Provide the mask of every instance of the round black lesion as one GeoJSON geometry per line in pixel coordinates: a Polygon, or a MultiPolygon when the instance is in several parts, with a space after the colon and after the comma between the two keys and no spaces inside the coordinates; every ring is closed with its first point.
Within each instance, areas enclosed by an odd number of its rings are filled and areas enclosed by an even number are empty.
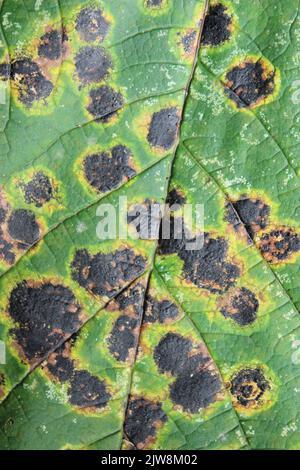
{"type": "Polygon", "coordinates": [[[266,70],[263,60],[255,60],[249,59],[232,68],[226,75],[225,92],[236,104],[238,108],[251,108],[257,105],[275,91],[275,70],[266,70]]]}
{"type": "Polygon", "coordinates": [[[227,293],[219,302],[220,306],[220,310],[224,317],[232,319],[236,323],[241,326],[246,326],[254,323],[257,318],[257,313],[259,306],[259,302],[254,293],[250,290],[244,287],[239,288],[234,288],[227,293]]]}
{"type": "Polygon", "coordinates": [[[88,111],[97,121],[107,123],[110,119],[112,117],[122,108],[124,103],[123,96],[119,92],[108,86],[104,85],[90,91],[89,95],[90,99],[90,102],[87,108],[88,111]]]}
{"type": "Polygon", "coordinates": [[[186,364],[188,355],[192,349],[192,343],[189,339],[182,336],[176,333],[167,333],[160,341],[156,347],[155,346],[153,357],[158,369],[162,373],[169,373],[173,375],[179,374],[183,371],[186,364]]]}
{"type": "Polygon", "coordinates": [[[22,244],[30,246],[37,242],[40,236],[40,228],[36,220],[34,212],[24,209],[18,209],[13,211],[8,219],[8,232],[11,238],[18,241],[22,244]]]}
{"type": "Polygon", "coordinates": [[[70,385],[68,392],[70,403],[80,408],[102,408],[106,406],[111,396],[107,389],[105,382],[97,377],[93,375],[87,370],[75,370],[74,374],[71,380],[70,385]]]}
{"type": "Polygon", "coordinates": [[[50,60],[57,60],[61,58],[63,51],[63,43],[67,38],[65,33],[61,30],[54,29],[47,32],[40,38],[40,42],[38,48],[38,53],[39,57],[44,58],[50,60]]]}
{"type": "Polygon", "coordinates": [[[106,296],[110,298],[116,295],[125,284],[134,280],[143,273],[146,267],[146,260],[143,256],[135,254],[133,250],[127,248],[108,253],[98,253],[94,255],[90,254],[86,249],[81,249],[76,251],[74,258],[71,264],[72,278],[82,287],[93,294],[101,296],[106,296]]]}
{"type": "Polygon", "coordinates": [[[52,82],[44,76],[38,64],[29,58],[22,58],[12,62],[10,69],[10,78],[13,80],[18,91],[18,99],[27,107],[32,107],[35,101],[46,100],[50,95],[54,88],[52,82]]]}
{"type": "Polygon", "coordinates": [[[145,3],[147,7],[152,8],[156,8],[160,7],[163,3],[163,0],[145,0],[145,3]]]}
{"type": "Polygon", "coordinates": [[[249,198],[245,197],[238,200],[232,203],[233,206],[244,225],[250,237],[253,239],[255,234],[268,225],[270,212],[270,206],[264,203],[261,199],[249,198]]]}
{"type": "Polygon", "coordinates": [[[108,74],[109,70],[112,65],[111,60],[108,54],[103,47],[90,46],[82,47],[76,55],[75,62],[76,72],[82,84],[86,84],[97,83],[104,79],[108,74]]]}
{"type": "Polygon", "coordinates": [[[109,30],[110,24],[105,18],[101,9],[89,6],[82,9],[79,13],[77,17],[75,26],[76,30],[79,34],[82,40],[88,42],[92,42],[97,41],[102,42],[107,35],[109,30]]]}
{"type": "Polygon", "coordinates": [[[153,114],[151,120],[147,137],[148,142],[151,146],[160,148],[164,150],[168,150],[174,145],[178,132],[178,128],[180,120],[178,109],[175,107],[169,107],[156,112],[153,114]]]}
{"type": "Polygon", "coordinates": [[[246,408],[258,406],[261,402],[266,391],[270,389],[270,385],[268,381],[265,377],[263,372],[261,368],[248,368],[240,371],[231,378],[230,389],[231,393],[235,398],[239,404],[246,408]]]}
{"type": "Polygon", "coordinates": [[[136,172],[130,163],[132,156],[131,150],[122,145],[117,145],[109,151],[102,152],[90,155],[87,156],[84,161],[84,173],[87,180],[91,186],[100,192],[106,192],[118,187],[123,181],[127,181],[135,176],[136,172]]]}
{"type": "Polygon", "coordinates": [[[221,3],[219,3],[210,6],[204,22],[202,35],[201,40],[201,44],[205,45],[214,46],[218,46],[224,44],[231,36],[232,18],[228,11],[227,7],[221,3]]]}
{"type": "Polygon", "coordinates": [[[127,410],[124,428],[125,435],[130,442],[134,445],[136,449],[142,449],[155,440],[158,430],[167,420],[167,416],[163,410],[160,402],[151,401],[143,397],[135,398],[132,397],[129,402],[127,410]]]}
{"type": "Polygon", "coordinates": [[[282,227],[275,228],[266,233],[262,234],[257,241],[260,250],[263,256],[269,263],[273,264],[277,264],[283,262],[287,260],[295,253],[300,252],[300,239],[299,235],[296,231],[289,227],[281,226],[282,227]]]}
{"type": "Polygon", "coordinates": [[[21,281],[12,291],[10,295],[8,307],[8,313],[17,325],[10,332],[14,337],[22,349],[26,358],[30,361],[43,360],[47,354],[59,346],[61,342],[67,336],[72,334],[78,330],[82,323],[80,317],[81,311],[81,307],[78,303],[73,293],[69,288],[59,284],[53,284],[49,282],[38,285],[32,285],[27,281],[21,281]]]}
{"type": "Polygon", "coordinates": [[[184,194],[178,189],[174,188],[169,191],[169,192],[166,199],[166,203],[169,205],[171,210],[172,210],[172,206],[174,207],[179,206],[179,207],[184,205],[186,202],[186,198],[184,194]]]}
{"type": "Polygon", "coordinates": [[[137,335],[135,331],[139,326],[139,318],[134,318],[128,315],[121,315],[116,321],[108,339],[108,347],[110,352],[118,361],[125,362],[128,358],[131,350],[135,349],[137,341],[137,335]]]}
{"type": "Polygon", "coordinates": [[[47,175],[42,172],[37,172],[33,177],[28,183],[21,183],[20,186],[24,194],[24,199],[27,204],[34,204],[36,208],[41,208],[45,204],[54,198],[54,190],[50,179],[47,175]]]}
{"type": "Polygon", "coordinates": [[[180,315],[178,308],[174,303],[167,299],[157,300],[148,294],[146,298],[146,305],[145,312],[143,320],[144,324],[157,322],[162,323],[173,321],[179,317],[180,315]]]}

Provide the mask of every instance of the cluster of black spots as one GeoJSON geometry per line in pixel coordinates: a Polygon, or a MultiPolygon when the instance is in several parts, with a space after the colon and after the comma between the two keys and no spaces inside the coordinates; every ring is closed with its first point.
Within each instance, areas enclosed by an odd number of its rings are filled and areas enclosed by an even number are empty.
{"type": "Polygon", "coordinates": [[[152,323],[156,322],[163,323],[174,320],[179,317],[179,311],[176,305],[171,301],[166,299],[159,301],[155,299],[148,294],[146,300],[146,305],[145,314],[143,320],[144,323],[152,323]]]}
{"type": "Polygon", "coordinates": [[[77,74],[80,80],[84,84],[88,84],[95,83],[99,82],[106,77],[111,66],[111,61],[106,51],[101,47],[89,46],[85,46],[79,50],[75,58],[75,65],[77,74]]]}
{"type": "Polygon", "coordinates": [[[184,262],[183,270],[186,278],[198,287],[207,289],[213,293],[222,293],[235,284],[236,280],[240,274],[240,270],[238,266],[227,261],[228,249],[228,242],[222,237],[214,238],[210,237],[209,233],[204,233],[203,240],[203,246],[199,249],[188,249],[190,243],[196,242],[196,238],[191,238],[188,233],[187,229],[183,225],[183,230],[178,233],[178,221],[174,217],[170,217],[170,238],[160,239],[159,243],[158,254],[165,255],[176,253],[184,262]]]}
{"type": "Polygon", "coordinates": [[[269,263],[275,264],[286,261],[293,253],[300,251],[300,238],[298,234],[292,229],[288,227],[283,226],[271,230],[267,233],[262,234],[258,241],[258,245],[261,252],[263,256],[269,263]]]}
{"type": "Polygon", "coordinates": [[[108,32],[110,25],[108,21],[104,17],[101,9],[92,7],[84,7],[79,13],[77,17],[75,27],[80,36],[83,41],[89,42],[93,42],[97,41],[102,42],[106,36],[108,32]]]}
{"type": "Polygon", "coordinates": [[[197,31],[195,30],[192,31],[182,37],[182,41],[183,49],[186,54],[191,54],[194,50],[197,37],[197,31]]]}
{"type": "Polygon", "coordinates": [[[161,208],[160,203],[156,202],[146,199],[143,204],[138,204],[131,208],[130,209],[127,214],[127,223],[133,225],[140,239],[146,240],[153,239],[157,240],[159,233],[160,224],[161,218],[161,208]]]}
{"type": "Polygon", "coordinates": [[[140,326],[143,313],[144,295],[145,287],[138,283],[118,295],[114,302],[114,307],[118,310],[122,312],[115,322],[109,337],[108,340],[108,347],[110,352],[118,361],[125,362],[130,358],[131,354],[136,351],[140,326]]]}
{"type": "Polygon", "coordinates": [[[0,78],[3,80],[8,80],[10,77],[11,69],[11,65],[8,63],[1,63],[0,66],[0,78]]]}
{"type": "Polygon", "coordinates": [[[8,220],[8,230],[9,234],[13,239],[18,241],[25,245],[31,246],[38,240],[40,235],[40,231],[39,226],[36,220],[34,212],[24,209],[17,209],[12,212],[8,220]]]}
{"type": "Polygon", "coordinates": [[[146,266],[146,259],[140,255],[136,255],[133,250],[127,248],[120,249],[108,254],[102,253],[98,253],[94,255],[90,254],[86,249],[77,250],[71,265],[72,271],[72,278],[82,287],[93,294],[101,296],[106,296],[110,298],[118,293],[125,283],[131,282],[144,272],[146,266]]]}
{"type": "Polygon", "coordinates": [[[12,62],[10,70],[10,77],[14,82],[18,90],[19,100],[27,107],[31,107],[34,102],[48,98],[54,89],[52,82],[45,77],[37,63],[28,58],[24,58],[12,62]]]}
{"type": "Polygon", "coordinates": [[[204,22],[202,35],[201,42],[204,45],[214,46],[218,46],[222,44],[231,37],[231,17],[226,13],[227,9],[225,5],[218,3],[218,4],[210,6],[204,22]]]}
{"type": "Polygon", "coordinates": [[[26,184],[21,183],[21,187],[23,191],[24,195],[25,202],[28,204],[34,204],[38,208],[42,207],[46,203],[53,199],[54,193],[52,185],[49,177],[42,172],[37,172],[30,181],[26,184]]]}
{"type": "Polygon", "coordinates": [[[52,30],[47,32],[40,38],[40,42],[38,48],[38,53],[39,57],[44,58],[50,60],[56,60],[60,59],[63,53],[63,43],[67,38],[64,32],[60,30],[52,30]]]}
{"type": "Polygon", "coordinates": [[[237,213],[244,225],[250,237],[253,239],[254,235],[262,229],[266,227],[268,223],[270,212],[270,207],[261,200],[259,199],[243,198],[232,203],[237,213]]]}
{"type": "Polygon", "coordinates": [[[166,202],[170,207],[171,210],[172,206],[181,206],[185,204],[186,203],[186,199],[184,195],[178,190],[175,188],[173,188],[168,194],[166,200],[166,202]]]}
{"type": "Polygon", "coordinates": [[[82,323],[80,319],[81,309],[72,291],[68,288],[59,284],[55,285],[49,282],[44,284],[36,285],[30,285],[27,281],[23,281],[14,288],[10,294],[8,312],[11,317],[15,322],[16,326],[11,332],[19,344],[28,360],[34,362],[38,360],[43,360],[48,353],[57,347],[65,337],[72,334],[78,330],[82,323]]]}
{"type": "Polygon", "coordinates": [[[201,408],[205,408],[216,400],[217,394],[221,391],[222,387],[221,381],[219,376],[216,372],[209,369],[208,365],[210,358],[206,355],[198,353],[193,353],[193,345],[191,340],[175,333],[167,333],[161,340],[155,348],[153,357],[158,368],[161,373],[169,373],[177,378],[170,386],[170,396],[172,400],[176,405],[180,405],[185,411],[192,413],[197,413],[201,408]]]}
{"type": "Polygon", "coordinates": [[[131,398],[128,405],[124,428],[125,434],[129,441],[134,445],[136,449],[142,449],[144,448],[154,441],[158,430],[167,420],[167,416],[162,409],[162,404],[159,402],[154,402],[142,397],[140,398],[131,398]]]}
{"type": "Polygon", "coordinates": [[[250,368],[248,369],[244,369],[240,371],[232,377],[231,382],[230,390],[232,395],[236,398],[237,402],[244,407],[254,407],[260,404],[261,399],[266,391],[270,388],[269,383],[265,377],[262,370],[259,368],[250,368]]]}
{"type": "Polygon", "coordinates": [[[100,192],[106,192],[118,187],[123,182],[127,181],[135,176],[136,172],[130,165],[130,160],[132,157],[131,151],[126,147],[122,145],[117,145],[110,150],[109,152],[107,151],[87,156],[84,161],[84,173],[87,180],[91,186],[100,192]]]}
{"type": "Polygon", "coordinates": [[[91,90],[89,94],[90,98],[90,103],[87,108],[88,112],[93,115],[95,119],[105,123],[109,121],[111,117],[115,115],[117,111],[121,109],[124,102],[123,97],[121,94],[110,87],[105,85],[101,86],[101,87],[91,90]]]}
{"type": "Polygon", "coordinates": [[[75,362],[70,358],[65,345],[64,345],[51,355],[47,363],[47,368],[51,375],[63,383],[67,382],[69,383],[68,392],[69,401],[71,404],[80,408],[101,408],[105,407],[111,397],[106,388],[105,382],[97,377],[92,375],[88,370],[75,370],[75,362]]]}
{"type": "Polygon", "coordinates": [[[256,297],[254,293],[245,287],[235,288],[231,291],[229,290],[227,294],[221,299],[220,304],[220,310],[225,318],[230,318],[235,321],[238,325],[242,326],[246,326],[251,324],[255,321],[257,317],[257,313],[259,306],[259,302],[256,297]]]}
{"type": "Polygon", "coordinates": [[[226,75],[227,82],[225,85],[225,91],[230,98],[235,102],[238,108],[252,108],[273,93],[275,85],[274,83],[275,71],[267,72],[263,63],[261,60],[254,61],[250,59],[232,68],[226,75]]]}
{"type": "Polygon", "coordinates": [[[177,136],[180,119],[179,113],[177,107],[169,107],[154,113],[151,120],[147,137],[147,139],[151,146],[156,147],[162,148],[163,150],[167,150],[171,148],[174,144],[177,136]]]}

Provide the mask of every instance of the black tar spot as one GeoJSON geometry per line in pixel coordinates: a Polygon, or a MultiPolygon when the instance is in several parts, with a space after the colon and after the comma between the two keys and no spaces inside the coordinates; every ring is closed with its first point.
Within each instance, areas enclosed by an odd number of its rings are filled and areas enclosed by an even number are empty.
{"type": "Polygon", "coordinates": [[[11,65],[8,63],[1,63],[0,66],[0,78],[4,80],[8,80],[10,77],[11,69],[11,65]]]}
{"type": "Polygon", "coordinates": [[[175,205],[181,206],[185,204],[186,203],[186,199],[182,193],[175,188],[173,188],[168,194],[166,201],[167,204],[171,207],[175,205]]]}
{"type": "Polygon", "coordinates": [[[130,165],[131,151],[126,147],[122,145],[118,145],[113,147],[110,152],[103,152],[87,156],[84,161],[84,170],[85,176],[91,186],[92,186],[100,192],[105,192],[118,187],[123,182],[127,181],[135,176],[136,172],[130,165]]]}
{"type": "Polygon", "coordinates": [[[210,6],[208,13],[205,18],[202,35],[201,43],[205,45],[218,46],[222,44],[230,38],[231,34],[230,30],[231,22],[231,18],[226,12],[227,8],[220,3],[219,4],[210,6]]]}
{"type": "Polygon", "coordinates": [[[146,199],[143,204],[139,204],[129,209],[127,216],[127,223],[132,225],[135,229],[140,239],[146,240],[153,239],[157,240],[159,233],[160,224],[161,218],[161,207],[159,203],[146,199]]]}
{"type": "Polygon", "coordinates": [[[65,382],[69,380],[73,377],[75,366],[74,361],[66,355],[64,355],[65,345],[57,349],[56,352],[51,355],[50,359],[47,363],[47,368],[51,374],[55,377],[61,382],[65,382]]]}
{"type": "Polygon", "coordinates": [[[248,60],[234,67],[227,73],[226,77],[228,81],[225,86],[225,91],[232,100],[236,103],[238,108],[250,107],[256,105],[260,100],[265,98],[274,91],[274,81],[275,71],[269,72],[267,76],[265,70],[263,62],[259,60],[255,62],[248,60]]]}
{"type": "Polygon", "coordinates": [[[240,218],[244,224],[247,231],[251,238],[253,238],[256,232],[257,232],[261,229],[263,229],[267,226],[270,213],[270,207],[262,202],[260,199],[244,198],[232,203],[234,207],[240,218]]]}
{"type": "Polygon", "coordinates": [[[134,445],[137,449],[141,449],[146,446],[149,441],[151,442],[156,436],[158,427],[167,421],[167,417],[162,408],[161,403],[151,401],[144,398],[137,398],[135,399],[131,399],[128,406],[124,430],[127,437],[134,445]]]}
{"type": "Polygon", "coordinates": [[[123,98],[121,94],[108,86],[101,86],[101,87],[91,90],[89,94],[90,98],[90,103],[86,109],[98,120],[103,122],[107,122],[118,110],[122,108],[123,104],[123,98]]]}
{"type": "Polygon", "coordinates": [[[19,100],[27,107],[31,107],[35,101],[44,100],[49,97],[53,89],[53,84],[49,80],[45,78],[37,64],[30,59],[26,58],[14,61],[11,65],[11,77],[18,89],[19,100]]]}
{"type": "Polygon", "coordinates": [[[292,229],[288,227],[279,227],[276,229],[274,229],[267,233],[264,233],[260,238],[258,242],[259,247],[262,254],[267,261],[274,264],[284,261],[290,257],[294,253],[300,251],[300,238],[298,234],[292,229]]]}
{"type": "Polygon", "coordinates": [[[38,49],[38,56],[51,60],[56,60],[60,58],[62,54],[63,48],[63,35],[61,31],[57,30],[53,30],[46,33],[41,37],[40,42],[38,49]]]}
{"type": "Polygon", "coordinates": [[[4,259],[8,264],[13,264],[15,261],[15,255],[13,251],[13,244],[12,244],[6,240],[5,236],[2,229],[0,227],[0,258],[4,259]]]}
{"type": "Polygon", "coordinates": [[[39,225],[37,224],[34,213],[28,210],[22,209],[14,210],[8,220],[8,230],[9,234],[14,240],[18,240],[26,245],[32,245],[39,239],[40,233],[39,225]]]}
{"type": "Polygon", "coordinates": [[[178,374],[183,371],[187,361],[188,354],[192,349],[192,342],[187,338],[175,333],[167,333],[161,340],[155,348],[153,356],[159,370],[162,373],[168,372],[174,375],[178,374]]]}
{"type": "Polygon", "coordinates": [[[241,326],[245,326],[251,324],[256,320],[257,316],[257,311],[259,307],[259,303],[254,293],[244,287],[239,288],[234,288],[232,293],[229,291],[227,295],[220,302],[221,306],[220,310],[224,316],[232,319],[241,326]]]}
{"type": "Polygon", "coordinates": [[[14,288],[10,295],[8,312],[17,325],[11,332],[15,337],[29,360],[42,359],[51,351],[56,348],[66,335],[74,333],[81,326],[81,322],[79,318],[81,308],[71,290],[61,285],[54,285],[50,283],[42,284],[36,287],[32,287],[24,280],[14,288]]]}
{"type": "Polygon", "coordinates": [[[146,0],[146,6],[151,8],[152,7],[160,7],[162,5],[162,1],[164,0],[146,0]]]}
{"type": "Polygon", "coordinates": [[[161,301],[155,299],[148,295],[146,299],[146,307],[145,314],[143,319],[144,323],[152,323],[156,322],[163,323],[167,322],[169,320],[174,320],[179,316],[179,312],[177,306],[169,300],[165,299],[161,301]]]}
{"type": "Polygon", "coordinates": [[[101,408],[105,407],[108,402],[110,398],[110,394],[107,392],[105,382],[101,380],[97,377],[92,375],[86,370],[79,370],[74,372],[68,392],[70,401],[70,403],[81,408],[101,408]]]}
{"type": "Polygon", "coordinates": [[[138,277],[145,270],[146,264],[146,260],[140,255],[136,255],[133,250],[127,249],[118,250],[112,253],[105,254],[100,252],[92,256],[86,249],[81,249],[76,252],[72,265],[72,278],[82,287],[96,295],[112,297],[120,290],[125,283],[132,281],[138,277]]]}
{"type": "Polygon", "coordinates": [[[230,392],[235,396],[237,400],[242,406],[247,407],[255,406],[259,402],[261,398],[264,394],[267,389],[269,389],[269,384],[260,368],[249,369],[240,370],[231,380],[231,387],[230,392]]]}
{"type": "Polygon", "coordinates": [[[198,287],[207,289],[214,293],[222,293],[235,284],[236,280],[240,274],[239,268],[234,264],[226,261],[228,250],[228,243],[223,237],[213,238],[207,233],[204,233],[204,240],[203,247],[199,249],[187,250],[187,244],[196,241],[188,235],[188,231],[184,227],[183,236],[178,230],[174,217],[170,217],[170,230],[171,234],[170,239],[161,239],[159,242],[159,248],[158,253],[164,255],[175,253],[182,259],[184,263],[183,270],[185,277],[198,287]]]}
{"type": "Polygon", "coordinates": [[[87,42],[103,41],[107,34],[109,29],[110,25],[103,15],[101,9],[90,7],[86,7],[81,10],[77,18],[76,23],[76,29],[79,34],[81,39],[87,42]]]}
{"type": "Polygon", "coordinates": [[[81,48],[75,58],[76,71],[81,82],[84,84],[96,83],[99,82],[106,77],[111,66],[111,61],[106,51],[102,47],[86,46],[81,48]]]}
{"type": "Polygon", "coordinates": [[[37,172],[34,176],[27,184],[22,184],[21,186],[24,193],[24,197],[27,204],[33,204],[38,208],[42,207],[45,203],[49,202],[53,197],[53,190],[51,182],[49,178],[43,172],[37,172]]]}
{"type": "Polygon", "coordinates": [[[139,325],[138,319],[131,317],[127,315],[122,315],[116,321],[110,335],[109,340],[109,349],[111,353],[115,356],[118,361],[126,361],[129,355],[131,349],[135,348],[137,339],[134,331],[139,325]]]}
{"type": "Polygon", "coordinates": [[[175,141],[177,135],[180,118],[176,107],[169,107],[153,114],[151,121],[147,138],[147,139],[151,146],[163,148],[165,150],[170,149],[173,145],[175,141]]]}

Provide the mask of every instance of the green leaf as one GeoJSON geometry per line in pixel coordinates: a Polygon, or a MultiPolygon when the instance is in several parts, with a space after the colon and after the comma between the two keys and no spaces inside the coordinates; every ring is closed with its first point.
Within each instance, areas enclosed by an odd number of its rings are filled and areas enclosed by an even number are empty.
{"type": "Polygon", "coordinates": [[[297,154],[299,143],[298,95],[299,29],[298,2],[221,0],[121,0],[101,1],[57,0],[4,0],[1,5],[1,76],[0,269],[0,338],[6,346],[5,364],[0,365],[0,449],[299,449],[299,389],[300,301],[299,166],[297,154]],[[136,236],[143,228],[134,224],[130,209],[163,203],[178,204],[170,210],[171,238],[159,240],[136,236]],[[117,210],[116,230],[127,228],[130,238],[100,239],[98,224],[103,206],[117,210]],[[203,247],[188,249],[187,235],[202,237],[203,247]],[[195,222],[197,203],[204,208],[203,230],[195,222]],[[173,230],[182,222],[186,239],[176,240],[173,230]],[[192,213],[182,210],[191,203],[192,213]]]}

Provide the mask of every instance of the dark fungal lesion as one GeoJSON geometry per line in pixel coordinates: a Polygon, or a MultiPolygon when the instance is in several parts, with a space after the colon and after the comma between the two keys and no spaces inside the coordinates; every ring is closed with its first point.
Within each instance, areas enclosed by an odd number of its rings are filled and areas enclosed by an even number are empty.
{"type": "Polygon", "coordinates": [[[264,396],[267,391],[270,390],[270,386],[269,382],[266,378],[263,371],[259,366],[254,368],[246,368],[241,370],[234,375],[233,376],[230,381],[230,392],[234,397],[238,405],[247,408],[255,408],[261,406],[263,403],[264,396]]]}
{"type": "Polygon", "coordinates": [[[71,264],[72,278],[82,287],[91,293],[98,296],[105,296],[111,298],[117,294],[126,284],[133,281],[144,272],[147,264],[147,259],[136,253],[132,250],[128,248],[123,248],[110,253],[101,253],[91,254],[85,249],[77,250],[71,264]]]}
{"type": "Polygon", "coordinates": [[[134,448],[139,450],[149,448],[156,440],[158,431],[167,421],[167,416],[162,408],[162,403],[148,399],[144,397],[137,397],[131,396],[128,404],[125,421],[124,432],[126,439],[133,444],[134,448]]]}
{"type": "Polygon", "coordinates": [[[85,157],[83,164],[84,174],[89,184],[99,192],[106,192],[116,188],[121,184],[128,181],[136,175],[136,171],[133,167],[132,159],[133,160],[132,154],[129,148],[123,145],[116,145],[110,150],[92,154],[85,157]]]}
{"type": "MultiPolygon", "coordinates": [[[[230,201],[235,210],[238,216],[243,223],[250,237],[253,239],[256,233],[263,229],[267,226],[269,222],[270,210],[270,206],[264,203],[262,199],[256,198],[243,197],[235,201],[230,201]]],[[[227,220],[231,221],[229,209],[227,209],[227,220]]]]}
{"type": "Polygon", "coordinates": [[[300,252],[300,238],[298,233],[293,229],[289,227],[283,226],[279,226],[264,232],[258,237],[256,241],[262,255],[269,263],[274,264],[278,264],[287,261],[291,258],[293,254],[300,252]]]}
{"type": "Polygon", "coordinates": [[[258,105],[271,95],[275,90],[275,69],[269,70],[263,60],[264,59],[255,59],[249,58],[229,70],[226,75],[226,79],[224,85],[225,92],[229,97],[236,104],[238,108],[252,108],[258,105]]]}
{"type": "Polygon", "coordinates": [[[68,387],[67,392],[69,402],[80,409],[89,410],[105,408],[111,396],[108,390],[105,381],[94,375],[85,369],[78,368],[76,362],[72,357],[72,349],[77,338],[67,341],[67,342],[50,355],[45,368],[49,375],[61,383],[66,383],[68,387]]]}
{"type": "Polygon", "coordinates": [[[155,348],[153,356],[159,372],[169,374],[176,378],[169,387],[170,397],[175,406],[179,406],[184,411],[194,414],[207,407],[218,400],[219,396],[222,391],[222,382],[219,374],[211,360],[207,351],[201,344],[195,347],[190,339],[179,334],[170,332],[163,337],[155,348]]]}
{"type": "Polygon", "coordinates": [[[110,27],[110,23],[105,17],[102,10],[98,8],[91,6],[87,6],[80,11],[76,19],[75,27],[81,39],[86,42],[102,42],[107,35],[110,27]]]}
{"type": "Polygon", "coordinates": [[[245,287],[234,287],[218,300],[218,306],[222,314],[225,318],[229,318],[240,326],[245,326],[250,325],[255,322],[257,318],[257,314],[259,307],[259,302],[257,298],[253,292],[249,289],[245,287]]]}
{"type": "Polygon", "coordinates": [[[16,341],[24,356],[31,364],[35,364],[43,360],[48,354],[59,346],[61,342],[74,333],[81,327],[85,316],[79,303],[70,288],[58,283],[47,281],[40,283],[30,280],[23,280],[14,287],[10,294],[8,305],[8,314],[15,323],[15,327],[10,330],[10,334],[16,341]]]}
{"type": "Polygon", "coordinates": [[[177,306],[173,302],[168,299],[157,300],[157,299],[153,297],[148,293],[146,297],[145,304],[145,312],[143,320],[144,324],[148,324],[157,322],[160,323],[168,323],[172,322],[176,320],[180,317],[180,313],[177,306]]]}
{"type": "Polygon", "coordinates": [[[175,142],[177,137],[180,118],[179,110],[175,107],[168,107],[154,113],[152,116],[148,132],[147,139],[151,146],[165,150],[169,150],[173,146],[175,142]]]}
{"type": "Polygon", "coordinates": [[[199,249],[187,249],[188,243],[195,242],[196,238],[191,236],[184,224],[177,224],[179,218],[170,217],[170,239],[160,239],[159,242],[158,254],[162,255],[177,254],[183,262],[183,274],[186,280],[191,282],[200,288],[206,289],[213,293],[223,293],[235,284],[237,279],[240,275],[240,269],[238,265],[228,260],[228,252],[229,248],[228,241],[222,237],[213,238],[209,233],[203,233],[203,246],[199,249]],[[180,227],[183,227],[183,231],[180,227]]]}
{"type": "Polygon", "coordinates": [[[178,205],[178,209],[182,206],[186,203],[186,198],[184,194],[181,190],[176,188],[172,188],[169,192],[166,199],[166,202],[169,206],[171,211],[172,210],[177,209],[178,205]]]}
{"type": "Polygon", "coordinates": [[[75,66],[77,75],[81,83],[84,85],[101,82],[105,77],[106,78],[110,69],[112,65],[111,59],[105,49],[101,47],[97,46],[86,46],[81,48],[78,52],[75,57],[75,66]]]}
{"type": "Polygon", "coordinates": [[[203,30],[201,40],[201,45],[215,46],[219,46],[223,44],[230,39],[232,32],[232,15],[229,14],[227,6],[219,2],[210,6],[204,21],[203,30]]]}
{"type": "Polygon", "coordinates": [[[68,39],[65,29],[51,29],[41,36],[38,47],[38,54],[40,58],[46,59],[51,61],[55,61],[61,59],[65,51],[65,44],[68,39]]]}
{"type": "Polygon", "coordinates": [[[32,211],[24,209],[17,209],[13,210],[8,219],[7,224],[8,228],[8,232],[11,238],[18,241],[26,246],[31,246],[39,240],[40,234],[40,228],[36,220],[35,215],[32,211]]]}
{"type": "Polygon", "coordinates": [[[54,198],[54,190],[51,179],[43,172],[39,171],[33,175],[32,179],[26,183],[21,182],[19,186],[20,186],[24,195],[24,199],[27,204],[33,204],[35,207],[40,208],[54,198]]]}
{"type": "Polygon", "coordinates": [[[108,123],[111,119],[124,105],[124,101],[123,97],[121,93],[106,85],[91,90],[89,94],[90,102],[87,108],[88,112],[93,116],[95,120],[104,123],[108,123]]]}
{"type": "Polygon", "coordinates": [[[157,240],[159,233],[160,224],[161,218],[161,206],[159,202],[153,201],[146,199],[143,203],[134,205],[134,206],[129,208],[127,215],[127,222],[135,231],[139,239],[148,240],[152,239],[157,240]]]}

